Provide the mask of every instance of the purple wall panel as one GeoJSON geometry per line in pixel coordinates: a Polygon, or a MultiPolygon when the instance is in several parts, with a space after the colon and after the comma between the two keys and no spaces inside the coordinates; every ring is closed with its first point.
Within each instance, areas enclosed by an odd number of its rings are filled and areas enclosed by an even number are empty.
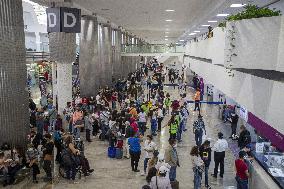
{"type": "Polygon", "coordinates": [[[270,140],[272,144],[282,151],[284,151],[284,136],[283,134],[279,132],[271,126],[266,123],[250,112],[248,114],[248,123],[256,129],[260,135],[270,140]]]}

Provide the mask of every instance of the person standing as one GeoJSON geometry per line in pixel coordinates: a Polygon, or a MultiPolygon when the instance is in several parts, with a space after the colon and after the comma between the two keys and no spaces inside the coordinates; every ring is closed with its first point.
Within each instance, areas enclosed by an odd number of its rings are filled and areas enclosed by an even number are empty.
{"type": "Polygon", "coordinates": [[[156,145],[153,141],[153,137],[151,135],[147,135],[147,139],[144,144],[145,157],[144,160],[144,172],[140,174],[143,176],[146,175],[148,161],[153,157],[153,153],[155,149],[156,151],[156,145]]]}
{"type": "Polygon", "coordinates": [[[243,124],[242,126],[241,124],[240,129],[240,134],[238,140],[238,145],[240,149],[242,149],[246,146],[251,143],[251,138],[250,133],[243,124]]]}
{"type": "Polygon", "coordinates": [[[236,131],[239,117],[234,111],[231,115],[231,127],[232,131],[230,139],[231,137],[233,140],[237,139],[236,131]]]}
{"type": "Polygon", "coordinates": [[[200,156],[204,163],[205,169],[204,168],[205,182],[205,187],[208,189],[212,188],[209,186],[208,177],[208,173],[211,160],[211,152],[210,141],[208,140],[206,140],[201,146],[199,149],[199,152],[200,156]]]}
{"type": "Polygon", "coordinates": [[[195,102],[195,106],[194,110],[195,112],[197,108],[199,112],[199,116],[200,114],[200,103],[201,95],[199,87],[198,89],[197,87],[196,92],[194,98],[195,102]]]}
{"type": "Polygon", "coordinates": [[[218,170],[219,164],[220,166],[220,177],[223,178],[224,170],[224,166],[225,152],[228,148],[228,144],[226,140],[224,139],[223,138],[223,133],[219,132],[218,135],[218,139],[214,145],[213,147],[214,155],[214,159],[215,165],[213,177],[217,178],[218,170]]]}
{"type": "Polygon", "coordinates": [[[246,156],[246,152],[244,151],[240,151],[239,154],[239,159],[235,160],[236,179],[237,183],[237,189],[248,189],[248,180],[249,176],[248,167],[246,163],[245,162],[244,157],[246,156]]]}
{"type": "Polygon", "coordinates": [[[168,123],[163,128],[166,126],[169,126],[170,139],[176,139],[177,135],[178,127],[178,122],[175,118],[175,115],[172,115],[168,123]]]}
{"type": "Polygon", "coordinates": [[[161,126],[164,116],[163,111],[163,107],[160,105],[158,109],[157,115],[158,113],[157,117],[158,127],[158,132],[162,131],[161,130],[161,126]]]}
{"type": "Polygon", "coordinates": [[[203,132],[204,132],[206,136],[206,131],[204,122],[201,115],[199,115],[198,118],[198,120],[194,122],[193,127],[193,133],[195,134],[195,138],[196,144],[197,146],[201,146],[202,142],[203,132]]]}
{"type": "Polygon", "coordinates": [[[128,139],[129,151],[131,159],[131,165],[132,171],[136,172],[140,172],[140,170],[138,168],[139,161],[140,159],[141,151],[141,147],[140,142],[141,144],[141,139],[139,137],[135,137],[135,136],[134,132],[131,137],[128,139]]]}
{"type": "Polygon", "coordinates": [[[54,144],[51,137],[53,137],[49,134],[45,134],[44,139],[45,137],[46,142],[43,147],[44,147],[43,152],[43,160],[44,158],[43,165],[43,169],[45,170],[46,174],[46,178],[43,180],[50,182],[48,181],[52,181],[52,169],[53,153],[54,144]]]}
{"type": "Polygon", "coordinates": [[[169,164],[171,166],[169,174],[170,181],[172,182],[176,181],[176,172],[177,166],[180,166],[179,161],[179,159],[178,154],[176,149],[177,145],[177,143],[176,139],[169,139],[169,145],[165,152],[165,162],[169,164]]]}
{"type": "Polygon", "coordinates": [[[204,168],[204,163],[201,158],[199,154],[199,151],[198,146],[194,146],[191,150],[190,154],[192,157],[192,161],[194,176],[194,189],[200,189],[201,187],[201,183],[202,175],[204,168]]]}
{"type": "Polygon", "coordinates": [[[138,119],[139,131],[144,137],[144,133],[146,130],[147,116],[144,110],[144,109],[141,108],[141,110],[139,114],[138,115],[138,119]]]}
{"type": "Polygon", "coordinates": [[[91,134],[93,122],[92,115],[87,112],[85,112],[84,121],[86,132],[86,139],[88,142],[92,142],[91,139],[91,134]]]}
{"type": "Polygon", "coordinates": [[[72,133],[72,124],[71,120],[73,112],[73,108],[71,102],[67,102],[67,106],[64,108],[63,113],[65,120],[68,126],[69,133],[72,133]]]}

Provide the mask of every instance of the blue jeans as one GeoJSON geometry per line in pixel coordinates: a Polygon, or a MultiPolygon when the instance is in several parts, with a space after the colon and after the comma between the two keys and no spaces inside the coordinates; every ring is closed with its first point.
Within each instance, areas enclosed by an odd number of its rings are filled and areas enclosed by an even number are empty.
{"type": "Polygon", "coordinates": [[[74,132],[73,133],[75,137],[75,139],[81,138],[80,137],[80,131],[81,133],[80,128],[74,128],[74,132]]]}
{"type": "Polygon", "coordinates": [[[201,178],[202,174],[199,173],[198,169],[194,168],[193,167],[194,175],[194,189],[200,189],[201,187],[201,178]]]}
{"type": "Polygon", "coordinates": [[[145,158],[144,161],[144,172],[146,173],[148,161],[151,159],[149,158],[145,158]]]}
{"type": "Polygon", "coordinates": [[[183,129],[182,131],[182,123],[181,123],[178,129],[177,134],[177,140],[180,141],[181,141],[183,129]]]}
{"type": "Polygon", "coordinates": [[[209,185],[208,180],[208,175],[209,167],[205,167],[204,173],[205,177],[205,186],[208,186],[209,185]]]}
{"type": "Polygon", "coordinates": [[[152,136],[154,134],[156,134],[157,126],[157,120],[153,119],[151,121],[151,132],[152,136]]]}
{"type": "Polygon", "coordinates": [[[200,131],[195,131],[195,138],[196,144],[197,146],[201,146],[202,142],[203,130],[202,132],[200,131]]]}
{"type": "Polygon", "coordinates": [[[184,132],[185,131],[187,130],[186,126],[187,122],[187,118],[183,120],[182,128],[184,132]]]}
{"type": "Polygon", "coordinates": [[[138,122],[139,130],[140,133],[144,136],[145,129],[146,123],[144,122],[138,122]]]}
{"type": "Polygon", "coordinates": [[[76,175],[77,171],[75,165],[70,165],[72,166],[65,167],[66,175],[68,180],[75,180],[76,175]]]}
{"type": "Polygon", "coordinates": [[[177,167],[176,166],[172,166],[170,169],[169,175],[170,181],[175,181],[176,179],[176,169],[177,167]]]}
{"type": "Polygon", "coordinates": [[[237,185],[237,189],[248,189],[248,180],[247,179],[245,180],[240,179],[237,175],[236,177],[237,185]]]}

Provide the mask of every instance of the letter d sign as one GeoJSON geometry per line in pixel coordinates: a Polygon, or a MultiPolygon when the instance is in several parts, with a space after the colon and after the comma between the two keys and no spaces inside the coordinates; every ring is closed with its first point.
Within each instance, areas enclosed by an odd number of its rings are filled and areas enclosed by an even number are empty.
{"type": "Polygon", "coordinates": [[[80,9],[63,7],[59,7],[61,8],[48,8],[47,11],[47,32],[57,32],[76,33],[80,33],[81,27],[81,13],[80,9]]]}

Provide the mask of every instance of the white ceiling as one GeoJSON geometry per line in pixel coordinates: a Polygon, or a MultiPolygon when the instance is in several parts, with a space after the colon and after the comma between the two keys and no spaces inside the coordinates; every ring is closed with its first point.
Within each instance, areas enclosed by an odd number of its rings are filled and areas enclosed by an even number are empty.
{"type": "Polygon", "coordinates": [[[151,43],[165,43],[165,36],[168,36],[169,41],[166,42],[176,42],[179,37],[182,35],[189,25],[193,23],[199,17],[207,14],[211,10],[218,8],[225,0],[72,0],[77,4],[89,10],[89,11],[94,12],[115,23],[122,26],[127,30],[151,43]],[[176,12],[166,12],[165,9],[172,9],[176,12]],[[166,22],[167,18],[173,20],[172,22],[166,22]],[[169,34],[165,34],[166,29],[168,29],[169,34]]]}
{"type": "MultiPolygon", "coordinates": [[[[151,43],[174,43],[181,39],[187,39],[189,38],[188,34],[193,31],[198,29],[204,32],[207,30],[207,27],[200,27],[201,24],[208,24],[207,21],[212,19],[220,21],[222,19],[216,17],[216,14],[221,13],[233,13],[240,10],[236,8],[230,8],[231,3],[249,3],[263,5],[275,0],[65,0],[65,2],[72,2],[73,6],[83,9],[83,14],[88,13],[86,14],[94,13],[122,27],[133,34],[151,43]],[[167,9],[171,9],[176,10],[173,12],[166,12],[167,9]],[[167,19],[174,20],[171,22],[166,22],[167,19]],[[168,41],[165,41],[165,36],[168,36],[168,41]],[[165,33],[167,30],[169,33],[165,33]]],[[[32,0],[39,2],[64,2],[64,0],[32,0]]]]}

